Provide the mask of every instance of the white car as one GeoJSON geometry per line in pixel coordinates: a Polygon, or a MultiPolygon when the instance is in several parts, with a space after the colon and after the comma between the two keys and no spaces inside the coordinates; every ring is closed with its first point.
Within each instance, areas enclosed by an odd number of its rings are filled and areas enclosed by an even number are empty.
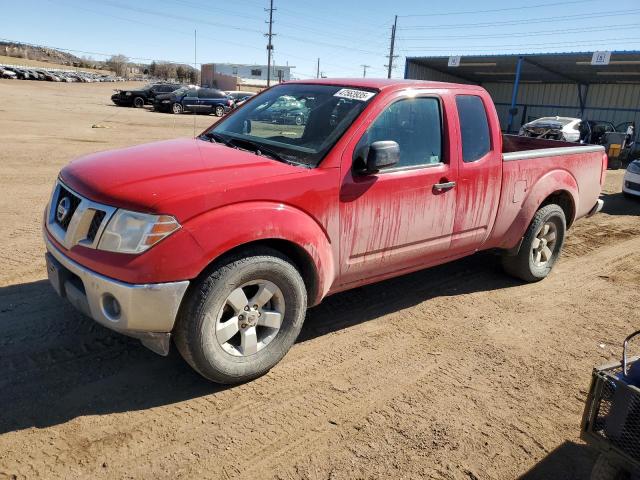
{"type": "Polygon", "coordinates": [[[637,159],[629,163],[623,180],[622,191],[625,196],[630,197],[640,198],[640,159],[637,159]]]}
{"type": "Polygon", "coordinates": [[[581,136],[580,129],[581,119],[568,117],[557,117],[545,117],[539,118],[522,126],[519,132],[519,136],[525,136],[547,138],[557,140],[563,140],[571,142],[579,142],[581,136]]]}

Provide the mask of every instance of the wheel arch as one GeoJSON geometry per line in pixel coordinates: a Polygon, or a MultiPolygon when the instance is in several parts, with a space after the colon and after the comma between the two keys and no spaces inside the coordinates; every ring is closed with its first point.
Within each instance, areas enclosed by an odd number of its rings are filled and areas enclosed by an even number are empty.
{"type": "Polygon", "coordinates": [[[332,247],[327,234],[317,222],[306,213],[292,206],[265,202],[247,202],[227,206],[213,210],[188,221],[184,226],[203,250],[205,260],[200,270],[199,277],[229,258],[245,250],[261,246],[272,248],[290,259],[302,275],[308,293],[308,302],[310,306],[318,304],[327,293],[335,277],[335,271],[332,247]],[[258,225],[256,219],[261,219],[258,225]]]}
{"type": "Polygon", "coordinates": [[[563,209],[566,219],[567,229],[571,226],[575,220],[579,195],[577,180],[568,171],[557,169],[549,172],[536,180],[528,190],[526,195],[512,221],[504,226],[508,225],[501,240],[499,247],[517,253],[523,237],[534,216],[539,209],[549,204],[556,203],[563,209]]]}
{"type": "Polygon", "coordinates": [[[555,204],[561,207],[565,215],[566,221],[567,229],[571,227],[575,219],[576,206],[575,202],[570,192],[566,190],[557,190],[546,197],[538,209],[550,204],[555,204]]]}
{"type": "Polygon", "coordinates": [[[240,244],[223,253],[211,261],[203,270],[199,276],[201,278],[209,274],[212,270],[225,263],[230,259],[239,256],[245,251],[257,250],[261,247],[265,247],[276,251],[288,258],[299,272],[304,282],[307,291],[310,306],[317,304],[321,295],[319,273],[317,267],[309,253],[301,246],[289,240],[278,238],[265,238],[240,244]]]}

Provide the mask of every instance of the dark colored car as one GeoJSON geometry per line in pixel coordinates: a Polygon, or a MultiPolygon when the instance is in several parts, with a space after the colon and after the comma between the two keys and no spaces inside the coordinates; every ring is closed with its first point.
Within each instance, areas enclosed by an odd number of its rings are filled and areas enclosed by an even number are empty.
{"type": "Polygon", "coordinates": [[[255,119],[262,121],[268,121],[276,124],[301,125],[306,125],[308,118],[310,109],[306,106],[306,102],[300,101],[292,98],[282,97],[271,103],[266,103],[256,108],[255,119]]]}
{"type": "Polygon", "coordinates": [[[221,116],[228,112],[233,106],[233,101],[221,90],[206,88],[189,88],[185,87],[165,95],[157,95],[154,101],[154,110],[162,112],[171,112],[175,114],[180,114],[184,112],[203,113],[209,114],[213,113],[217,116],[221,116]]]}
{"type": "Polygon", "coordinates": [[[181,88],[182,88],[182,85],[176,84],[153,84],[137,90],[122,90],[112,95],[111,99],[117,106],[123,106],[141,108],[146,104],[153,104],[153,101],[156,95],[169,93],[181,88]]]}
{"type": "Polygon", "coordinates": [[[226,91],[227,96],[231,98],[234,102],[234,109],[240,106],[243,104],[249,99],[256,95],[256,93],[243,91],[226,91]]]}

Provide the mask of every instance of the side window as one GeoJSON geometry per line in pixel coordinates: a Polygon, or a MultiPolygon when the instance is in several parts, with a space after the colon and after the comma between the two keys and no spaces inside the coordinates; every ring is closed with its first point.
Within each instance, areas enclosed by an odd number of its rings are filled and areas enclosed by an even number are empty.
{"type": "Polygon", "coordinates": [[[487,116],[483,103],[480,97],[471,95],[458,95],[456,101],[461,129],[463,157],[463,162],[473,162],[478,160],[487,154],[491,148],[490,134],[487,116]]]}
{"type": "Polygon", "coordinates": [[[198,97],[201,98],[210,98],[214,95],[212,95],[213,91],[209,89],[199,89],[198,92],[198,97]]]}
{"type": "Polygon", "coordinates": [[[400,100],[388,106],[375,120],[364,135],[356,148],[356,152],[364,146],[369,145],[377,141],[396,141],[400,148],[400,162],[393,168],[437,164],[442,162],[442,126],[440,104],[438,99],[431,97],[419,97],[400,100]]]}

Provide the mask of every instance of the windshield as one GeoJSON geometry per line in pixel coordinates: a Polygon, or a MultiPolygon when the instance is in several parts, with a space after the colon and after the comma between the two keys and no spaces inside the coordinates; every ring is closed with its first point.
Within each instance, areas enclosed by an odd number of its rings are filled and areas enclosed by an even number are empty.
{"type": "Polygon", "coordinates": [[[190,89],[186,87],[182,87],[172,92],[174,95],[179,96],[186,94],[189,90],[190,89]]]}
{"type": "Polygon", "coordinates": [[[376,92],[329,85],[282,84],[274,87],[245,104],[232,115],[215,125],[202,136],[209,138],[216,136],[229,144],[239,140],[243,144],[251,143],[259,150],[274,152],[280,160],[312,167],[316,166],[363,110],[376,92]]]}

